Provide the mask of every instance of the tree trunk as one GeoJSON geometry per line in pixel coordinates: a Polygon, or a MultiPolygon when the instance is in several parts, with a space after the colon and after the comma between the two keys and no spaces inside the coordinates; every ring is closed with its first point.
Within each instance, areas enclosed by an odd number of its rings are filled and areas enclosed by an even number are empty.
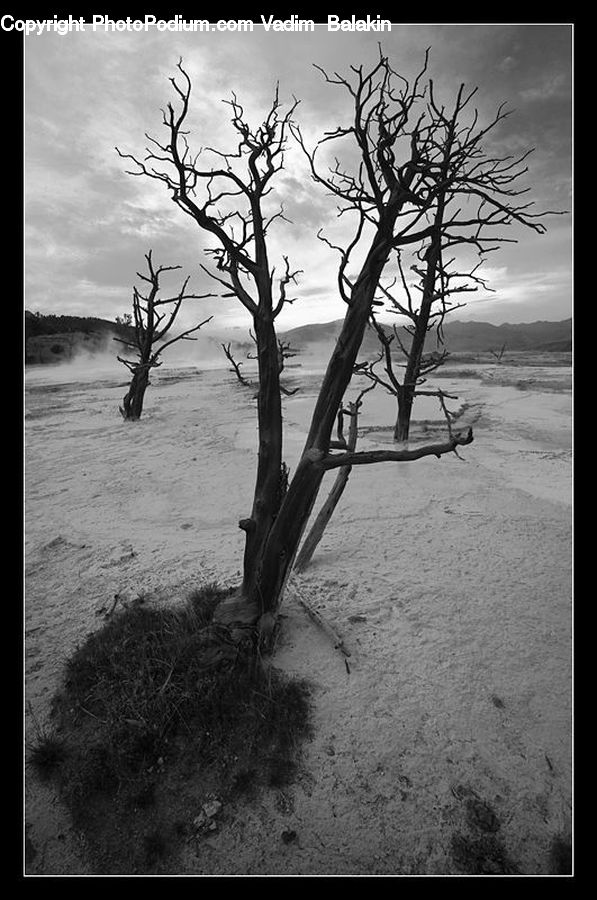
{"type": "Polygon", "coordinates": [[[414,400],[414,393],[415,385],[407,384],[405,382],[401,391],[398,395],[398,414],[394,434],[394,441],[401,442],[408,441],[411,417],[414,400]]]}
{"type": "Polygon", "coordinates": [[[438,230],[427,252],[427,267],[423,284],[423,290],[421,302],[413,335],[403,382],[402,390],[398,396],[398,416],[393,439],[404,442],[408,439],[410,423],[417,384],[420,376],[423,354],[432,307],[434,301],[436,274],[440,250],[440,235],[438,230]]]}
{"type": "Polygon", "coordinates": [[[251,610],[259,610],[260,631],[265,644],[271,632],[300,541],[316,500],[325,471],[320,464],[328,452],[330,441],[338,410],[350,382],[379,281],[391,248],[391,239],[397,211],[388,216],[379,228],[352,292],[352,301],[347,311],[342,329],[323,379],[303,454],[290,485],[271,527],[262,544],[258,563],[254,564],[252,590],[244,595],[251,610]]]}
{"type": "Polygon", "coordinates": [[[419,380],[421,365],[432,303],[435,274],[435,266],[431,260],[429,265],[431,272],[426,279],[420,308],[408,357],[402,389],[398,395],[398,412],[394,435],[394,441],[408,441],[409,432],[416,387],[419,380]]]}
{"type": "Polygon", "coordinates": [[[258,424],[259,440],[258,463],[253,506],[250,518],[241,521],[240,526],[246,533],[242,591],[245,598],[256,598],[259,562],[264,546],[278,512],[282,497],[282,417],[278,361],[278,345],[273,322],[256,316],[255,331],[257,341],[259,374],[258,411],[258,424]]]}
{"type": "Polygon", "coordinates": [[[324,455],[321,450],[313,449],[304,453],[298,466],[282,505],[264,546],[255,587],[254,603],[270,623],[274,620],[297,549],[317,496],[325,471],[319,464],[324,455]]]}
{"type": "Polygon", "coordinates": [[[282,425],[276,337],[272,322],[266,317],[255,317],[260,372],[259,413],[260,450],[255,500],[251,518],[239,524],[247,533],[242,587],[237,596],[225,599],[216,610],[215,620],[234,628],[257,625],[261,646],[271,647],[278,610],[300,541],[316,500],[325,471],[321,462],[327,454],[337,414],[351,379],[381,275],[392,247],[393,231],[397,216],[405,200],[398,200],[383,216],[354,286],[342,328],[322,382],[302,456],[283,500],[280,494],[282,425]]]}
{"type": "Polygon", "coordinates": [[[329,522],[347,484],[351,470],[350,465],[339,470],[333,485],[310,530],[302,545],[294,566],[295,571],[301,572],[308,566],[329,522]]]}
{"type": "MultiPolygon", "coordinates": [[[[436,282],[438,266],[441,256],[441,246],[442,228],[445,206],[445,191],[439,194],[437,210],[435,214],[434,229],[429,246],[425,255],[426,269],[423,280],[421,304],[417,317],[403,382],[403,389],[398,395],[398,415],[394,435],[395,441],[404,441],[408,440],[411,417],[416,388],[420,376],[423,354],[432,307],[436,296],[436,282]]],[[[447,162],[451,145],[450,140],[444,153],[444,161],[442,169],[442,178],[447,178],[447,162]]]]}
{"type": "MultiPolygon", "coordinates": [[[[303,571],[309,564],[313,554],[319,543],[348,482],[353,466],[346,466],[339,469],[336,479],[307,536],[304,541],[295,561],[294,568],[297,572],[303,571]]],[[[351,418],[347,446],[348,451],[352,452],[356,449],[358,430],[358,403],[350,403],[349,406],[351,418]]]]}
{"type": "Polygon", "coordinates": [[[149,367],[146,365],[140,365],[134,372],[128,391],[123,400],[123,404],[120,408],[123,417],[127,420],[133,421],[137,420],[141,417],[143,406],[145,392],[149,382],[149,367]]]}

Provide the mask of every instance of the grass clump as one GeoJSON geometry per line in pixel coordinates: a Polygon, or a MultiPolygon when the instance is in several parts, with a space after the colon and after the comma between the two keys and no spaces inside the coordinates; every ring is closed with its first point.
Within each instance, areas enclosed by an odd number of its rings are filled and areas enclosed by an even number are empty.
{"type": "Polygon", "coordinates": [[[52,777],[59,769],[66,757],[66,752],[64,741],[58,736],[50,733],[38,736],[28,747],[28,764],[35,770],[39,777],[45,780],[52,777]]]}
{"type": "Polygon", "coordinates": [[[213,622],[214,609],[227,593],[210,584],[178,608],[152,608],[146,604],[132,606],[117,615],[87,639],[68,661],[64,689],[54,700],[54,715],[61,740],[68,749],[59,768],[59,785],[77,826],[90,833],[90,844],[103,845],[109,857],[101,864],[114,872],[164,872],[180,831],[181,810],[191,818],[205,796],[218,796],[224,803],[249,793],[250,785],[285,785],[295,777],[299,742],[310,733],[309,691],[304,681],[290,680],[259,659],[250,636],[245,643],[233,642],[227,629],[213,622]]]}

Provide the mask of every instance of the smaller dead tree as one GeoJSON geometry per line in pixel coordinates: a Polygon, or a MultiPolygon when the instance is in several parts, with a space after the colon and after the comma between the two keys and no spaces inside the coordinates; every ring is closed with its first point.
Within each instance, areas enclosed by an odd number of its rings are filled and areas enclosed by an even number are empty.
{"type": "Polygon", "coordinates": [[[502,359],[506,350],[506,344],[504,343],[498,352],[491,349],[489,350],[490,354],[495,358],[498,364],[501,364],[502,359]]]}
{"type": "Polygon", "coordinates": [[[392,353],[392,346],[395,340],[405,358],[409,358],[408,353],[402,342],[398,329],[394,326],[390,334],[372,314],[371,319],[380,343],[380,352],[375,360],[359,362],[355,367],[355,373],[363,376],[370,380],[374,386],[378,385],[397,398],[398,406],[398,416],[394,432],[394,441],[401,441],[408,438],[413,403],[416,396],[430,396],[437,397],[443,414],[450,427],[455,415],[449,411],[444,403],[446,399],[457,400],[457,396],[439,389],[425,390],[419,389],[427,381],[427,376],[441,366],[449,355],[446,349],[433,351],[427,354],[421,354],[414,385],[410,388],[399,376],[396,371],[398,364],[392,353]],[[381,364],[382,372],[377,369],[381,364]]]}
{"type": "Polygon", "coordinates": [[[406,319],[404,340],[396,325],[389,334],[372,313],[370,321],[375,329],[381,348],[380,357],[372,364],[364,363],[361,372],[379,383],[396,396],[398,409],[393,439],[398,442],[408,441],[414,402],[417,396],[442,396],[442,391],[420,390],[430,375],[445,363],[449,355],[444,343],[444,319],[447,314],[463,307],[465,303],[452,301],[453,295],[476,291],[480,286],[486,291],[491,291],[484,279],[477,274],[481,262],[466,270],[454,266],[455,258],[443,259],[441,240],[438,254],[430,254],[427,246],[415,252],[415,262],[410,268],[419,278],[419,282],[409,288],[400,252],[396,254],[403,299],[399,299],[384,286],[378,286],[385,301],[389,301],[388,311],[406,319]],[[400,379],[395,371],[401,365],[393,356],[393,344],[398,347],[403,360],[404,374],[400,379]],[[435,349],[425,353],[425,346],[431,332],[435,333],[435,349]],[[381,381],[374,368],[382,360],[386,382],[381,381]],[[414,296],[414,291],[421,293],[418,301],[414,296]]]}
{"type": "MultiPolygon", "coordinates": [[[[301,547],[296,559],[294,567],[295,571],[301,572],[308,566],[348,482],[352,468],[350,464],[340,469],[330,491],[301,547]]],[[[358,418],[364,395],[375,388],[376,384],[374,383],[362,391],[354,402],[349,402],[348,407],[341,407],[338,414],[337,425],[337,440],[330,443],[330,447],[345,450],[352,453],[356,448],[358,436],[358,418]],[[348,438],[344,437],[344,416],[349,416],[349,425],[348,438]]]]}
{"type": "Polygon", "coordinates": [[[160,366],[162,362],[159,357],[167,347],[181,340],[194,340],[191,335],[211,320],[211,316],[195,326],[164,342],[178,315],[182,302],[187,299],[203,299],[214,295],[210,294],[199,295],[186,293],[189,277],[186,278],[178,294],[171,297],[160,297],[160,278],[163,272],[180,269],[180,266],[154,266],[151,249],[145,256],[148,269],[148,275],[137,272],[138,277],[150,286],[147,294],[143,294],[135,285],[133,289],[133,315],[134,337],[130,340],[113,338],[136,354],[136,359],[128,359],[118,356],[118,360],[128,368],[132,375],[131,382],[119,410],[125,420],[138,420],[142,413],[145,391],[150,382],[149,377],[151,369],[160,366]],[[160,307],[165,307],[168,311],[160,312],[160,307]]]}
{"type": "Polygon", "coordinates": [[[221,345],[225,355],[231,364],[232,367],[229,371],[234,373],[240,384],[244,386],[250,386],[250,382],[242,375],[240,368],[243,362],[237,363],[232,354],[231,347],[231,341],[227,344],[222,343],[221,345]]]}
{"type": "MultiPolygon", "coordinates": [[[[546,226],[537,220],[556,213],[552,211],[532,213],[533,201],[524,202],[528,188],[522,187],[519,180],[528,170],[524,164],[531,150],[518,156],[494,154],[490,133],[511,114],[502,104],[484,126],[471,104],[477,90],[460,85],[450,112],[437,100],[432,79],[419,99],[424,108],[408,134],[411,142],[411,162],[401,167],[395,167],[396,122],[400,119],[404,103],[395,110],[396,97],[389,85],[390,70],[383,56],[379,65],[386,70],[378,102],[360,131],[358,117],[350,127],[327,134],[327,140],[353,135],[367,154],[358,177],[343,170],[337,161],[331,177],[323,179],[314,167],[314,153],[308,154],[314,178],[321,181],[346,204],[341,211],[359,211],[362,221],[372,224],[372,210],[379,210],[379,221],[385,219],[397,195],[407,187],[406,203],[395,212],[394,222],[406,217],[400,240],[392,240],[384,257],[384,267],[395,255],[398,271],[387,289],[382,284],[383,266],[375,281],[376,295],[369,311],[381,305],[378,290],[391,302],[390,311],[407,319],[407,339],[401,347],[406,359],[404,375],[395,387],[399,406],[394,439],[407,442],[414,398],[424,376],[443,362],[441,352],[436,359],[423,353],[429,332],[435,328],[441,345],[444,316],[463,304],[454,303],[454,296],[489,287],[477,273],[490,252],[498,250],[502,244],[516,242],[516,237],[506,237],[511,225],[545,234],[546,226]],[[363,189],[364,173],[382,178],[372,195],[363,189]],[[417,276],[416,284],[410,284],[405,272],[405,255],[410,255],[410,268],[417,276]],[[400,299],[389,292],[397,283],[400,299]]],[[[346,288],[353,294],[358,282],[349,275],[349,258],[358,238],[346,249],[322,239],[340,253],[341,263],[338,272],[338,286],[342,297],[347,301],[346,288]]],[[[326,80],[346,87],[354,97],[358,94],[348,80],[336,74],[326,80]]],[[[368,82],[367,93],[369,97],[376,93],[368,82]]]]}

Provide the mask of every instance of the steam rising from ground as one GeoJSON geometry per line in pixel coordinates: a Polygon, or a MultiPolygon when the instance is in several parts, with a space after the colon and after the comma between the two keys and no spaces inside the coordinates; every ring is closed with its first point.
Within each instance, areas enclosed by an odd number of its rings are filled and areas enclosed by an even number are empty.
{"type": "Polygon", "coordinates": [[[194,339],[184,339],[167,348],[161,358],[164,367],[178,367],[195,366],[201,369],[210,369],[227,367],[228,363],[221,348],[219,336],[208,335],[209,324],[200,329],[202,330],[191,337],[194,339]]]}
{"type": "MultiPolygon", "coordinates": [[[[27,382],[31,384],[41,381],[49,383],[92,382],[98,380],[108,380],[113,379],[117,382],[130,381],[130,371],[117,359],[119,355],[128,360],[135,359],[135,352],[113,339],[116,335],[106,334],[100,342],[96,343],[93,350],[88,349],[82,344],[78,344],[71,359],[67,361],[54,364],[44,364],[27,366],[26,372],[27,382]]],[[[193,367],[200,369],[225,368],[228,364],[217,338],[198,333],[195,340],[183,340],[172,345],[165,350],[161,358],[162,366],[157,369],[193,367]]],[[[243,361],[244,357],[239,351],[239,360],[243,361]]]]}

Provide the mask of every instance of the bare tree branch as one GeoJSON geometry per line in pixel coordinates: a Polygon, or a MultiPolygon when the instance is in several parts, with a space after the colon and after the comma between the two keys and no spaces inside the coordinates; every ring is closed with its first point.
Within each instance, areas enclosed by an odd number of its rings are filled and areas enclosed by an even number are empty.
{"type": "Polygon", "coordinates": [[[366,451],[333,455],[328,455],[318,464],[327,470],[342,466],[368,464],[389,461],[413,461],[431,455],[438,457],[453,451],[459,446],[470,444],[473,440],[473,433],[470,427],[465,434],[459,433],[455,434],[447,441],[442,443],[426,445],[410,449],[398,450],[390,450],[366,451]]]}

